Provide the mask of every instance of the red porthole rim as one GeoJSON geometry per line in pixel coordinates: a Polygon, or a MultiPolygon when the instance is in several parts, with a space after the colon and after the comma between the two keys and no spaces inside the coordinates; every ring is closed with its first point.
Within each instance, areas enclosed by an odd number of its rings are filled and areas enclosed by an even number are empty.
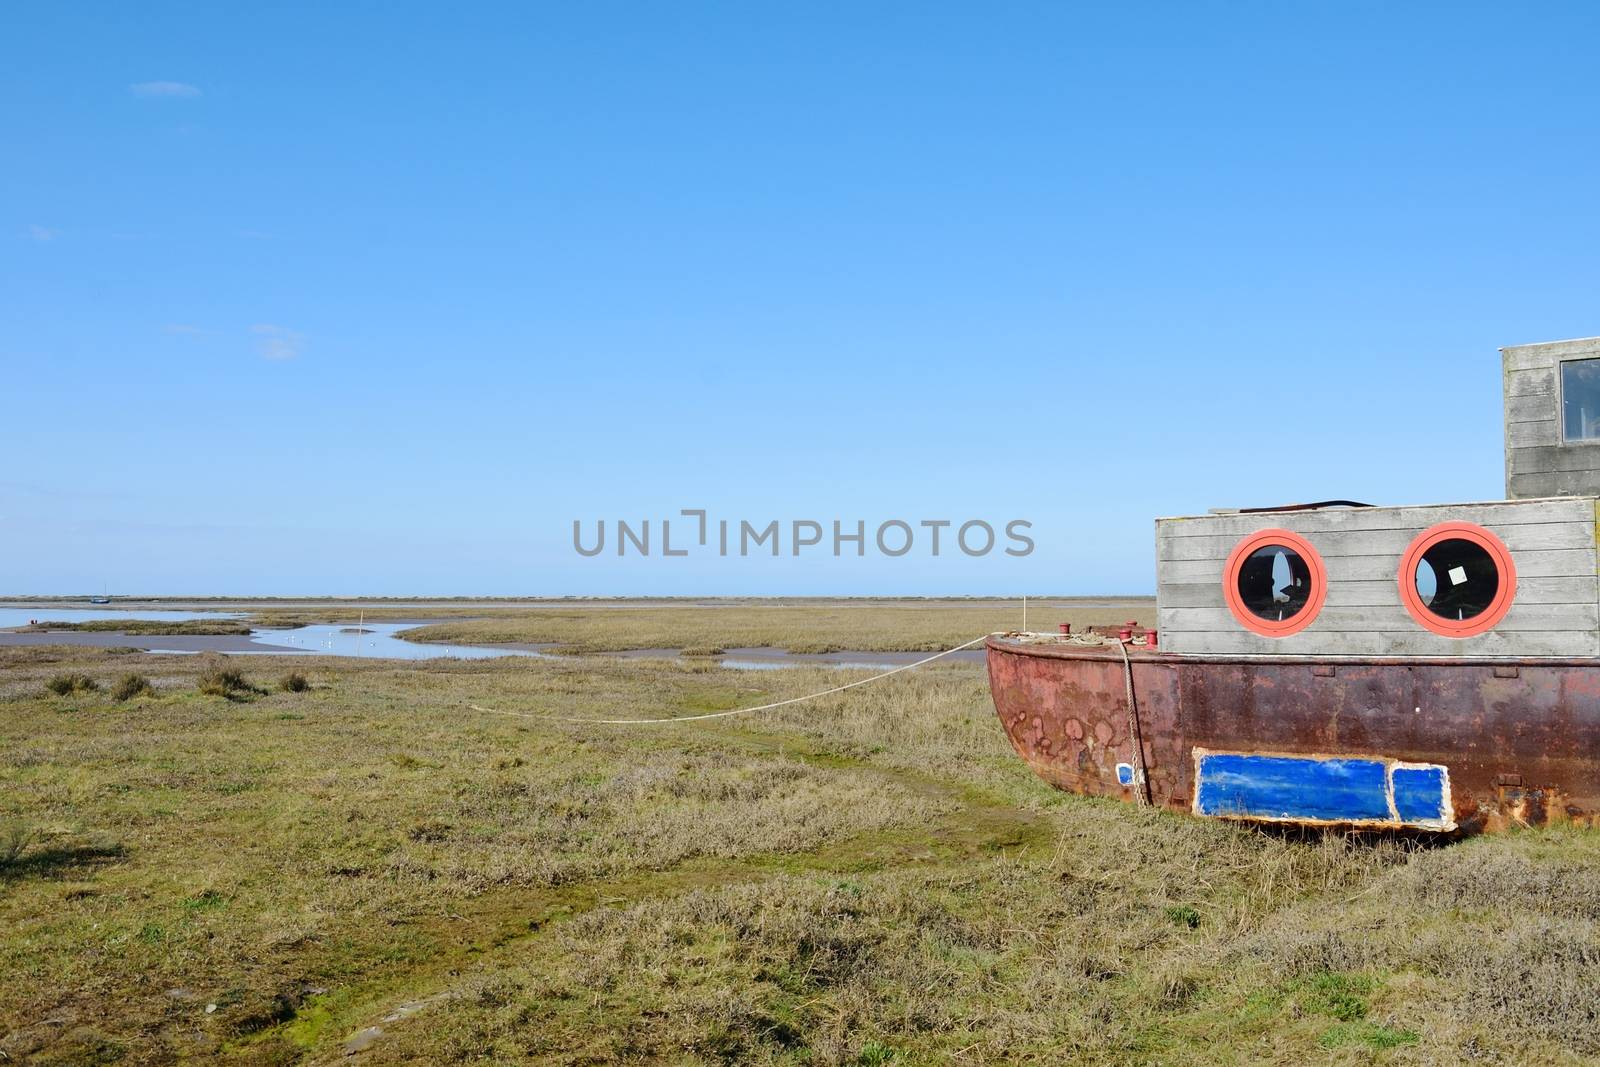
{"type": "Polygon", "coordinates": [[[1228,608],[1237,621],[1249,631],[1265,637],[1282,638],[1300,632],[1314,621],[1325,603],[1327,587],[1326,571],[1322,558],[1310,542],[1300,535],[1281,528],[1267,528],[1250,533],[1236,545],[1225,562],[1223,573],[1223,591],[1228,608]],[[1290,618],[1277,622],[1261,618],[1246,607],[1239,592],[1238,582],[1243,562],[1256,550],[1271,546],[1283,547],[1297,553],[1307,566],[1312,587],[1306,603],[1300,611],[1290,618]]]}
{"type": "Polygon", "coordinates": [[[1512,555],[1501,540],[1485,528],[1467,522],[1446,522],[1427,528],[1413,540],[1402,557],[1397,579],[1402,603],[1415,621],[1429,631],[1441,636],[1458,639],[1475,636],[1491,630],[1503,620],[1514,600],[1516,587],[1516,571],[1512,555]],[[1423,603],[1417,590],[1415,577],[1417,566],[1426,552],[1440,542],[1453,539],[1473,543],[1487,552],[1498,568],[1499,586],[1495,597],[1484,611],[1469,619],[1456,622],[1435,614],[1423,603]]]}

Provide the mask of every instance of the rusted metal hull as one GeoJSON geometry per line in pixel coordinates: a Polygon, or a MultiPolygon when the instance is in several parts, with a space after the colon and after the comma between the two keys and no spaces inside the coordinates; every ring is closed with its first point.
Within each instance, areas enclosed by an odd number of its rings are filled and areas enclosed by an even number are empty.
{"type": "MultiPolygon", "coordinates": [[[[1569,821],[1591,824],[1600,810],[1600,661],[1531,659],[1520,660],[1207,656],[1179,655],[1130,649],[1145,772],[1153,803],[1178,811],[1271,821],[1360,825],[1394,824],[1356,808],[1327,811],[1285,805],[1283,816],[1241,803],[1236,810],[1196,797],[1211,771],[1199,769],[1208,752],[1272,762],[1274,766],[1336,768],[1341,775],[1359,763],[1387,782],[1389,813],[1395,812],[1396,776],[1416,767],[1445,768],[1442,817],[1413,825],[1466,832],[1569,821]]],[[[1139,781],[1129,781],[1128,765],[1139,766],[1130,737],[1124,661],[1116,646],[1032,644],[995,636],[988,641],[988,669],[997,713],[1016,750],[1042,779],[1066,791],[1134,800],[1139,781]]]]}

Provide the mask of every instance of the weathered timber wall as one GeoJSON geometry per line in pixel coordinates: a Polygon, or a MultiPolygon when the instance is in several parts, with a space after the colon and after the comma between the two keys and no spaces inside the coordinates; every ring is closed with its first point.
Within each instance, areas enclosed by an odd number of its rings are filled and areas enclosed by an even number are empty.
{"type": "Polygon", "coordinates": [[[1184,653],[1319,655],[1492,656],[1600,656],[1600,581],[1597,576],[1595,496],[1472,504],[1211,515],[1157,520],[1158,624],[1162,649],[1184,653]],[[1490,632],[1467,638],[1447,638],[1424,629],[1402,606],[1399,589],[1401,558],[1416,535],[1435,524],[1453,521],[1476,523],[1494,533],[1510,551],[1517,571],[1516,595],[1504,619],[1490,632]],[[1284,528],[1307,538],[1322,557],[1327,573],[1327,600],[1315,620],[1301,632],[1282,638],[1263,637],[1244,628],[1225,605],[1222,569],[1231,550],[1247,535],[1265,528],[1284,528]]]}
{"type": "Polygon", "coordinates": [[[1600,441],[1564,442],[1562,430],[1561,363],[1566,360],[1600,358],[1600,338],[1576,340],[1502,348],[1503,365],[1506,495],[1513,500],[1565,495],[1589,495],[1600,493],[1600,441]]]}

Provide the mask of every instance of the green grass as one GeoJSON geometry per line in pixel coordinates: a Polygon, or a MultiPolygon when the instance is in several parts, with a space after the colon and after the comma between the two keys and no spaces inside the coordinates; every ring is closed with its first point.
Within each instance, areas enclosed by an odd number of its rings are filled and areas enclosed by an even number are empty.
{"type": "Polygon", "coordinates": [[[552,722],[537,716],[661,716],[775,700],[821,689],[847,675],[812,668],[750,674],[669,661],[291,661],[280,669],[317,672],[318,686],[226,702],[198,691],[202,676],[241,661],[139,657],[158,693],[120,705],[102,690],[41,697],[51,675],[76,674],[108,686],[130,661],[112,649],[0,649],[0,826],[17,826],[20,841],[0,881],[0,1052],[12,1062],[337,1062],[353,1035],[382,1028],[356,1062],[991,1063],[1593,1062],[1600,1049],[1600,834],[1573,828],[1521,832],[1434,848],[1394,839],[1262,832],[1055,792],[1032,777],[997,727],[981,669],[942,665],[760,716],[630,729],[552,722]]]}

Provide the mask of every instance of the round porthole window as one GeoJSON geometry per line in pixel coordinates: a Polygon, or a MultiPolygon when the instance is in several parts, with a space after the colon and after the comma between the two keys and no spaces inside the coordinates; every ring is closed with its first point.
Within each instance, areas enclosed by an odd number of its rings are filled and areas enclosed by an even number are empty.
{"type": "Polygon", "coordinates": [[[1326,597],[1326,573],[1321,557],[1304,537],[1283,529],[1264,529],[1247,536],[1234,548],[1225,564],[1223,578],[1225,600],[1232,614],[1247,629],[1262,636],[1283,637],[1300,631],[1314,621],[1326,597]]]}
{"type": "Polygon", "coordinates": [[[1447,637],[1464,638],[1487,632],[1503,619],[1514,600],[1516,575],[1512,557],[1502,542],[1486,529],[1469,523],[1452,522],[1433,526],[1413,540],[1402,559],[1398,580],[1402,602],[1415,620],[1430,631],[1447,637]]]}

